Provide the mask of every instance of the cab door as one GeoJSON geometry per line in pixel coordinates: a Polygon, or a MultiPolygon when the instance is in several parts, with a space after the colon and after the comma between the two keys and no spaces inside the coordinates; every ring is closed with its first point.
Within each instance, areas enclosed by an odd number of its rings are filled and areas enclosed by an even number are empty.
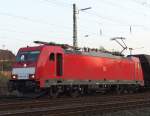
{"type": "Polygon", "coordinates": [[[62,53],[56,53],[56,76],[58,77],[62,77],[63,75],[63,57],[62,53]]]}
{"type": "Polygon", "coordinates": [[[51,52],[53,53],[50,53],[49,58],[49,69],[48,67],[49,71],[48,71],[50,76],[52,77],[56,76],[55,71],[56,73],[55,68],[55,60],[56,60],[55,56],[56,58],[55,53],[51,52]]]}

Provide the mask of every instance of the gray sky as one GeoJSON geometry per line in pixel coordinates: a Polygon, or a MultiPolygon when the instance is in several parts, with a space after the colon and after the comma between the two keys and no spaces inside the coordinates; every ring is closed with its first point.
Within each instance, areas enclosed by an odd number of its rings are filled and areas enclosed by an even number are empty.
{"type": "MultiPolygon", "coordinates": [[[[79,10],[88,7],[92,7],[92,9],[85,11],[80,11],[77,18],[78,24],[78,43],[81,48],[85,46],[99,48],[99,46],[103,46],[109,50],[121,50],[120,46],[114,42],[110,41],[110,38],[120,36],[127,37],[126,42],[129,47],[136,48],[132,53],[145,53],[150,54],[150,47],[149,43],[150,35],[150,0],[0,0],[0,48],[3,49],[3,48],[11,50],[16,53],[19,48],[29,45],[36,45],[32,42],[36,40],[47,41],[51,41],[59,43],[63,43],[72,44],[72,4],[75,2],[79,10]],[[89,37],[85,37],[86,34],[89,37]],[[129,29],[131,25],[131,30],[129,29]]],[[[129,50],[124,53],[129,54],[129,50]]]]}

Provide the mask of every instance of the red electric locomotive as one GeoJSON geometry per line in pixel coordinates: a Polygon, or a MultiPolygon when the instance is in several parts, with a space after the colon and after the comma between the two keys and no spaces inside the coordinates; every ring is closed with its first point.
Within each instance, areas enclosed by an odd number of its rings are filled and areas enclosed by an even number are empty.
{"type": "Polygon", "coordinates": [[[106,53],[96,50],[91,51],[90,49],[78,50],[68,45],[63,44],[63,45],[59,44],[49,43],[36,41],[36,43],[44,44],[43,45],[31,47],[20,48],[20,49],[16,57],[16,62],[13,67],[12,72],[12,77],[9,83],[9,88],[12,90],[17,90],[24,93],[27,92],[35,92],[47,91],[52,96],[56,96],[65,93],[72,95],[76,95],[94,92],[98,91],[102,92],[106,92],[116,90],[119,92],[126,91],[132,91],[136,90],[139,86],[143,86],[144,82],[142,72],[141,65],[138,58],[134,57],[126,57],[113,55],[109,53],[106,53]]]}

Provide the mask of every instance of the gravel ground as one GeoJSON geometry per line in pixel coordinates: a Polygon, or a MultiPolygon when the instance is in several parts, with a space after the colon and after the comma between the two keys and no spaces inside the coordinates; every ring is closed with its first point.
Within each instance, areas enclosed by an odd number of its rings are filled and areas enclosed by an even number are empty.
{"type": "Polygon", "coordinates": [[[131,110],[126,110],[114,112],[103,113],[99,114],[86,114],[81,116],[150,116],[150,107],[148,108],[143,108],[131,110]]]}

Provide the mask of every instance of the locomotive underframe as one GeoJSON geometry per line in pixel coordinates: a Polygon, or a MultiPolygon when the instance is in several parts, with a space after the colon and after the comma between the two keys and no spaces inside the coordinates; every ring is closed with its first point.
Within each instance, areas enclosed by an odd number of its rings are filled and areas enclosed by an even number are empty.
{"type": "Polygon", "coordinates": [[[91,93],[97,93],[95,92],[104,93],[110,93],[114,92],[114,91],[118,93],[132,92],[136,92],[140,89],[139,88],[143,86],[143,82],[141,81],[124,81],[116,80],[118,81],[111,80],[113,81],[107,80],[109,81],[105,80],[94,81],[90,80],[85,81],[69,80],[47,80],[44,87],[49,88],[50,92],[51,95],[56,97],[57,96],[64,93],[67,94],[78,96],[76,95],[80,94],[81,95],[91,93]]]}
{"type": "Polygon", "coordinates": [[[22,93],[37,93],[44,92],[44,91],[50,95],[50,96],[57,97],[62,94],[71,95],[71,96],[75,96],[94,93],[98,92],[101,93],[111,93],[115,91],[115,92],[120,93],[127,92],[125,91],[132,92],[130,91],[134,92],[140,90],[138,89],[144,85],[143,81],[134,81],[136,80],[131,81],[125,80],[127,81],[115,80],[100,80],[96,81],[92,80],[83,81],[79,80],[69,80],[55,79],[51,79],[45,81],[44,87],[40,87],[40,81],[30,80],[10,80],[9,83],[9,87],[10,91],[16,90],[22,93]]]}
{"type": "Polygon", "coordinates": [[[56,79],[48,79],[50,80],[46,80],[45,83],[45,87],[49,87],[53,85],[119,85],[117,84],[122,85],[120,84],[133,85],[131,84],[135,85],[139,85],[144,86],[144,82],[143,81],[131,80],[70,80],[56,79]]]}
{"type": "Polygon", "coordinates": [[[31,80],[27,80],[23,79],[25,80],[21,79],[23,80],[10,80],[8,84],[9,91],[17,90],[21,92],[35,92],[40,89],[40,82],[39,81],[31,80]]]}

